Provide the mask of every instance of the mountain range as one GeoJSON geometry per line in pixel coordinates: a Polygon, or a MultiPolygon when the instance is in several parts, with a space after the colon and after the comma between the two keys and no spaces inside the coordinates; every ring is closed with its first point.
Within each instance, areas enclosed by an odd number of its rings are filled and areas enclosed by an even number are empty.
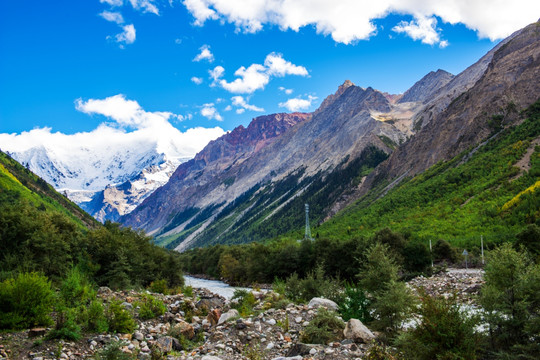
{"type": "Polygon", "coordinates": [[[180,166],[166,185],[158,189],[132,212],[119,219],[125,225],[144,229],[156,237],[158,243],[179,250],[216,243],[240,243],[270,238],[303,225],[303,200],[312,204],[312,216],[316,224],[326,221],[383,182],[387,184],[382,195],[405,179],[413,177],[441,161],[447,161],[466,150],[483,143],[498,130],[520,122],[519,112],[537,100],[539,92],[539,37],[535,23],[509,36],[474,64],[456,76],[442,70],[428,73],[401,96],[392,96],[371,88],[361,88],[347,80],[311,114],[304,114],[283,131],[266,138],[259,123],[273,119],[278,122],[285,114],[276,114],[255,119],[242,137],[248,146],[244,147],[228,138],[232,133],[212,142],[192,160],[180,166]],[[254,131],[264,143],[259,146],[253,145],[254,131]]]}

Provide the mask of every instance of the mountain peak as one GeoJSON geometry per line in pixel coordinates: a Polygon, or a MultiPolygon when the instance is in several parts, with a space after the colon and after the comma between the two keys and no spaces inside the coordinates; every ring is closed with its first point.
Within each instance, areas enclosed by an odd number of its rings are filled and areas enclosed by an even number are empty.
{"type": "Polygon", "coordinates": [[[427,74],[421,79],[417,82],[409,89],[405,92],[399,101],[400,103],[409,102],[423,102],[431,97],[436,91],[444,86],[451,81],[455,77],[450,73],[441,69],[436,70],[438,71],[432,71],[427,74]]]}
{"type": "Polygon", "coordinates": [[[314,112],[314,116],[315,115],[319,113],[328,107],[333,103],[349,88],[355,86],[355,84],[351,81],[347,79],[344,83],[340,85],[335,93],[327,96],[321,104],[319,108],[314,112]]]}

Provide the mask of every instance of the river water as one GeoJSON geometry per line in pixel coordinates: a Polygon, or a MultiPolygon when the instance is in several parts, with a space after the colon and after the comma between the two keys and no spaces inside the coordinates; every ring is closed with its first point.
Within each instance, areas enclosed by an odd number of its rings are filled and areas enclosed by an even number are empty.
{"type": "Polygon", "coordinates": [[[194,288],[205,288],[214,293],[224,297],[229,300],[233,297],[234,291],[237,289],[252,290],[249,288],[233,287],[221,281],[215,280],[209,280],[197,278],[189,276],[184,276],[186,286],[191,286],[194,288]]]}

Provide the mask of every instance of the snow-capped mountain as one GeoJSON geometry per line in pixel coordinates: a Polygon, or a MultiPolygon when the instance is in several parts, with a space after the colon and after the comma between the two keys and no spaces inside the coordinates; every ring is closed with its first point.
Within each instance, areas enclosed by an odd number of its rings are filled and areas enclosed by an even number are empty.
{"type": "Polygon", "coordinates": [[[100,221],[113,220],[131,211],[157,188],[165,184],[178,166],[191,158],[204,144],[204,139],[211,140],[223,134],[220,128],[209,129],[195,128],[182,133],[177,130],[160,133],[150,137],[147,130],[139,130],[128,132],[104,126],[91,132],[68,135],[57,133],[51,133],[49,129],[36,129],[29,132],[17,135],[0,134],[1,149],[9,152],[13,158],[30,169],[67,196],[100,221]],[[203,145],[190,144],[189,138],[198,137],[203,145]]]}

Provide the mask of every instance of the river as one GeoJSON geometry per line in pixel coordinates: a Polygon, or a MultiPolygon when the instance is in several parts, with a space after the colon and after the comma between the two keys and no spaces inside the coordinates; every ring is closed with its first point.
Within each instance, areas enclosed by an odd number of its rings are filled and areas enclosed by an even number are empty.
{"type": "Polygon", "coordinates": [[[205,288],[214,293],[224,297],[229,300],[233,297],[234,291],[237,289],[252,290],[249,288],[233,287],[221,281],[215,280],[209,280],[197,278],[185,275],[184,277],[186,286],[191,286],[194,288],[205,288]]]}

